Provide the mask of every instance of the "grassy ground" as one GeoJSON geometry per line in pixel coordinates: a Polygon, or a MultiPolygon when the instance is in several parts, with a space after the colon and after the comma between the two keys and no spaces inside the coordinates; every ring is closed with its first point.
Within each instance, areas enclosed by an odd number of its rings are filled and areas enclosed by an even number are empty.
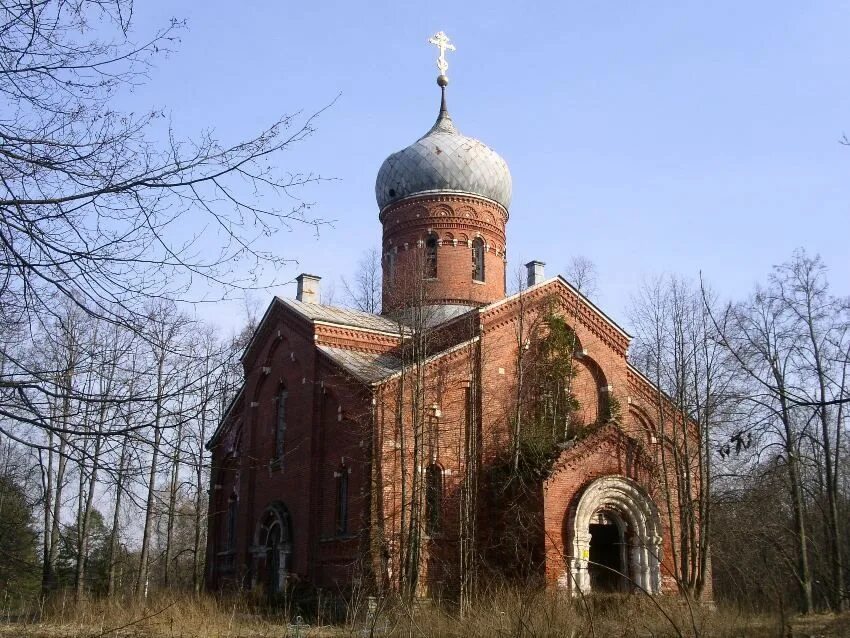
{"type": "Polygon", "coordinates": [[[566,602],[563,598],[542,592],[507,591],[480,601],[463,619],[448,609],[425,604],[413,610],[400,607],[380,609],[372,626],[362,621],[352,625],[294,626],[284,614],[273,614],[244,600],[211,597],[161,596],[151,599],[146,606],[130,600],[71,605],[67,599],[55,599],[48,604],[12,614],[9,606],[5,611],[5,622],[0,622],[0,637],[45,638],[95,637],[170,638],[258,638],[290,636],[368,636],[373,628],[375,636],[446,636],[492,638],[503,636],[543,636],[580,638],[690,636],[776,638],[850,636],[850,616],[818,615],[784,620],[778,616],[746,614],[727,608],[712,610],[702,607],[689,607],[678,600],[661,599],[654,602],[645,598],[617,596],[589,599],[584,603],[566,602]]]}

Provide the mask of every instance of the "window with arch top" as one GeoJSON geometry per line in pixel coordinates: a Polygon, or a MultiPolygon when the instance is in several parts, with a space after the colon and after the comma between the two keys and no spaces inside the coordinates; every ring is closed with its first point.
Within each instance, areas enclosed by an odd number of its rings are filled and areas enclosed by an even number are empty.
{"type": "Polygon", "coordinates": [[[472,272],[474,281],[485,281],[485,263],[484,259],[485,255],[485,247],[484,240],[480,237],[476,237],[472,243],[472,272]]]}
{"type": "Polygon", "coordinates": [[[348,493],[349,473],[348,469],[344,465],[335,473],[336,481],[336,499],[335,522],[335,533],[340,536],[348,534],[348,493]]]}
{"type": "Polygon", "coordinates": [[[274,457],[278,459],[282,458],[285,448],[285,437],[287,421],[287,405],[288,393],[285,387],[281,386],[277,398],[274,444],[274,457]]]}
{"type": "Polygon", "coordinates": [[[437,258],[438,238],[436,234],[430,233],[426,239],[425,244],[425,253],[424,278],[437,278],[437,258]]]}
{"type": "Polygon", "coordinates": [[[234,551],[236,547],[236,534],[238,511],[238,498],[234,491],[228,500],[226,536],[226,547],[227,551],[234,551]]]}
{"type": "Polygon", "coordinates": [[[429,465],[426,471],[426,534],[432,536],[440,533],[442,525],[442,500],[443,494],[442,471],[441,467],[435,463],[429,465]]]}

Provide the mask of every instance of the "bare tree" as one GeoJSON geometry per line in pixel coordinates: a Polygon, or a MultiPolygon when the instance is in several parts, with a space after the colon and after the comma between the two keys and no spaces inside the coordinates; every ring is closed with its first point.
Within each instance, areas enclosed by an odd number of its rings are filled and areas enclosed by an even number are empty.
{"type": "Polygon", "coordinates": [[[46,355],[40,362],[41,375],[49,389],[48,411],[51,426],[47,433],[46,445],[40,450],[46,454],[46,464],[42,463],[42,479],[44,504],[43,537],[44,545],[42,587],[43,591],[49,591],[56,587],[56,562],[60,547],[61,514],[68,461],[73,443],[70,438],[74,424],[74,384],[80,368],[82,355],[83,323],[80,311],[70,303],[65,303],[57,312],[53,330],[45,333],[41,346],[46,355]],[[54,447],[54,437],[59,441],[54,447]]]}
{"type": "Polygon", "coordinates": [[[795,364],[799,369],[795,372],[811,382],[800,384],[799,391],[803,396],[794,400],[801,409],[811,409],[815,420],[819,426],[819,436],[812,439],[818,447],[818,458],[822,460],[823,484],[826,497],[825,524],[828,534],[829,561],[832,567],[831,580],[831,604],[835,610],[843,610],[848,603],[844,589],[844,558],[842,550],[843,522],[838,513],[838,484],[837,469],[840,465],[843,408],[847,395],[846,383],[847,353],[850,349],[850,314],[847,300],[833,298],[829,293],[825,267],[819,257],[810,257],[803,251],[797,251],[790,262],[776,267],[770,280],[772,293],[788,312],[790,327],[797,336],[795,364]]]}
{"type": "Polygon", "coordinates": [[[593,261],[584,256],[576,255],[569,260],[565,271],[565,275],[568,281],[583,295],[591,300],[596,297],[598,290],[598,274],[597,269],[593,261]]]}
{"type": "Polygon", "coordinates": [[[346,278],[342,276],[342,283],[347,303],[353,307],[364,312],[379,314],[381,310],[382,288],[382,274],[380,253],[377,249],[371,248],[363,254],[358,262],[353,281],[349,282],[346,278]]]}
{"type": "Polygon", "coordinates": [[[655,417],[660,439],[659,460],[666,513],[672,529],[678,529],[678,539],[672,546],[674,576],[685,593],[700,597],[708,584],[710,559],[712,464],[715,440],[726,417],[724,409],[729,400],[730,368],[727,354],[720,344],[708,310],[716,304],[712,294],[676,277],[665,276],[645,283],[633,300],[630,315],[637,336],[632,348],[633,360],[656,385],[655,417]]]}
{"type": "MultiPolygon", "coordinates": [[[[286,264],[290,256],[264,248],[265,237],[299,223],[318,227],[299,195],[300,188],[321,179],[313,174],[274,169],[277,159],[314,132],[314,117],[285,115],[247,140],[224,144],[207,131],[195,140],[182,140],[162,112],[137,108],[134,113],[120,113],[111,104],[117,91],[143,82],[157,57],[173,49],[183,25],[175,20],[139,43],[131,40],[134,13],[132,0],[45,0],[35,3],[14,0],[0,6],[0,59],[5,60],[0,78],[0,282],[0,303],[4,320],[26,327],[34,334],[47,327],[63,299],[88,315],[136,329],[144,323],[144,306],[153,299],[209,300],[212,289],[224,296],[243,289],[274,282],[267,274],[286,264]],[[188,240],[176,227],[197,229],[188,240]],[[283,209],[263,202],[296,202],[283,209]]],[[[36,431],[52,430],[55,444],[63,442],[50,415],[51,382],[22,359],[18,342],[1,340],[2,356],[12,362],[0,377],[0,416],[32,426],[30,430],[10,433],[4,422],[0,430],[27,444],[37,444],[36,431]]]]}
{"type": "Polygon", "coordinates": [[[797,358],[800,335],[789,322],[788,309],[780,297],[769,288],[759,287],[745,301],[734,305],[729,304],[719,316],[712,315],[719,339],[736,361],[740,373],[735,395],[750,408],[749,419],[764,437],[766,446],[778,445],[781,451],[780,459],[786,470],[796,549],[795,579],[798,585],[801,612],[806,613],[813,611],[812,581],[809,540],[801,461],[801,441],[810,432],[810,424],[794,411],[796,402],[800,400],[797,358]]]}
{"type": "Polygon", "coordinates": [[[157,502],[156,478],[159,470],[158,466],[161,450],[163,432],[169,413],[169,399],[178,380],[182,378],[181,369],[185,362],[183,354],[179,349],[188,321],[186,317],[177,313],[172,304],[158,304],[150,309],[148,316],[150,323],[150,334],[149,339],[153,361],[154,392],[156,399],[153,407],[154,413],[152,425],[153,432],[149,465],[144,525],[136,585],[136,595],[147,597],[150,566],[150,547],[157,502]]]}

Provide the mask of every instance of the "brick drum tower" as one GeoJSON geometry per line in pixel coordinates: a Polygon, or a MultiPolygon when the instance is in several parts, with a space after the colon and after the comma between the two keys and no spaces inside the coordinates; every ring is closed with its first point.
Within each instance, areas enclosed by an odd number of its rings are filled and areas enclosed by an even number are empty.
{"type": "Polygon", "coordinates": [[[446,311],[483,305],[504,298],[506,265],[506,227],[512,187],[511,176],[506,163],[497,153],[478,140],[461,134],[454,125],[446,105],[447,76],[441,74],[438,79],[442,94],[439,114],[435,123],[427,133],[409,146],[389,156],[380,168],[376,183],[376,195],[383,227],[382,250],[383,254],[384,312],[394,310],[400,279],[425,278],[425,298],[431,304],[449,306],[446,311]]]}

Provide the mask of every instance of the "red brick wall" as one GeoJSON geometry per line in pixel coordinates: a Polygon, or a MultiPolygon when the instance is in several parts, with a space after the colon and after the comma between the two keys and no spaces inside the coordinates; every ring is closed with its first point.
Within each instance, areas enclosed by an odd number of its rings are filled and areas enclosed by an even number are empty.
{"type": "MultiPolygon", "coordinates": [[[[327,374],[328,366],[297,318],[277,310],[266,333],[274,336],[254,349],[252,358],[245,361],[245,408],[233,417],[243,419],[245,429],[239,460],[239,516],[237,530],[238,542],[234,573],[246,575],[252,564],[250,550],[260,518],[267,507],[276,502],[283,503],[289,513],[292,530],[291,570],[299,579],[330,587],[347,578],[337,566],[350,564],[359,551],[356,539],[364,524],[363,499],[368,471],[364,464],[361,428],[350,416],[366,413],[362,388],[349,379],[327,374]],[[342,459],[351,473],[349,477],[349,534],[344,538],[336,537],[332,519],[336,494],[333,473],[338,470],[342,459]],[[273,457],[278,391],[282,383],[287,389],[287,420],[284,457],[278,464],[273,457]]],[[[226,516],[220,503],[223,493],[226,512],[226,498],[231,492],[235,471],[219,472],[222,487],[211,494],[211,557],[220,552],[226,531],[226,516]]],[[[210,582],[213,587],[227,586],[232,578],[211,573],[210,582]]],[[[220,465],[223,452],[220,445],[213,449],[213,465],[220,465]]]]}
{"type": "MultiPolygon", "coordinates": [[[[399,556],[393,553],[401,528],[401,472],[399,443],[402,432],[408,442],[413,438],[408,407],[400,427],[396,418],[397,380],[390,380],[376,390],[374,407],[365,387],[341,372],[316,349],[312,327],[286,310],[277,309],[264,326],[265,341],[255,346],[245,361],[246,381],[243,410],[234,413],[234,421],[241,417],[245,431],[239,459],[239,513],[237,566],[243,571],[252,563],[248,553],[260,515],[271,502],[284,502],[291,517],[293,533],[293,570],[300,578],[324,587],[343,588],[357,571],[372,570],[380,578],[384,549],[390,549],[389,567],[397,576],[399,556]],[[282,380],[289,392],[286,454],[280,469],[272,465],[277,390],[282,380]],[[335,531],[336,483],[334,473],[343,469],[349,473],[349,533],[341,537],[335,531]]],[[[615,395],[621,406],[619,425],[605,426],[622,433],[620,441],[608,437],[594,443],[579,443],[574,449],[575,459],[559,470],[533,502],[544,522],[539,554],[545,557],[544,577],[550,582],[562,567],[570,533],[563,525],[569,508],[583,488],[596,477],[611,474],[633,478],[655,499],[660,499],[655,459],[637,461],[627,434],[652,451],[652,423],[638,405],[647,403],[647,391],[628,367],[625,356],[627,338],[586,307],[562,284],[556,281],[483,312],[481,317],[441,330],[436,340],[442,348],[480,331],[480,339],[436,359],[427,367],[425,405],[430,418],[426,434],[426,463],[435,462],[443,469],[443,520],[440,534],[424,543],[422,583],[432,591],[450,591],[457,575],[460,490],[465,467],[466,390],[473,364],[480,355],[481,370],[480,427],[482,469],[479,528],[483,540],[500,516],[485,490],[486,467],[509,450],[520,316],[525,325],[523,340],[541,312],[553,302],[577,334],[583,352],[574,391],[584,408],[582,420],[591,423],[600,413],[599,402],[615,395]]],[[[215,560],[226,531],[226,499],[235,481],[235,467],[219,473],[211,498],[210,556],[215,560]]],[[[369,335],[352,329],[348,340],[367,348],[369,335]]],[[[386,338],[375,334],[372,350],[385,351],[392,345],[386,338]]],[[[671,529],[664,529],[664,561],[670,558],[671,529]]],[[[214,466],[222,463],[222,450],[214,449],[214,466]]],[[[407,481],[417,471],[408,460],[407,481]]],[[[403,400],[407,406],[411,399],[409,382],[403,400]]],[[[211,575],[211,587],[225,584],[211,575]]]]}
{"type": "Polygon", "coordinates": [[[438,237],[437,256],[437,278],[426,281],[426,293],[429,301],[436,303],[468,303],[479,306],[505,297],[506,222],[508,214],[502,207],[488,200],[464,196],[435,195],[411,198],[390,206],[382,212],[383,234],[382,248],[383,256],[384,307],[386,311],[393,308],[392,292],[409,273],[420,272],[425,240],[431,232],[438,237]],[[484,282],[473,281],[471,242],[479,236],[486,242],[484,282]]]}

